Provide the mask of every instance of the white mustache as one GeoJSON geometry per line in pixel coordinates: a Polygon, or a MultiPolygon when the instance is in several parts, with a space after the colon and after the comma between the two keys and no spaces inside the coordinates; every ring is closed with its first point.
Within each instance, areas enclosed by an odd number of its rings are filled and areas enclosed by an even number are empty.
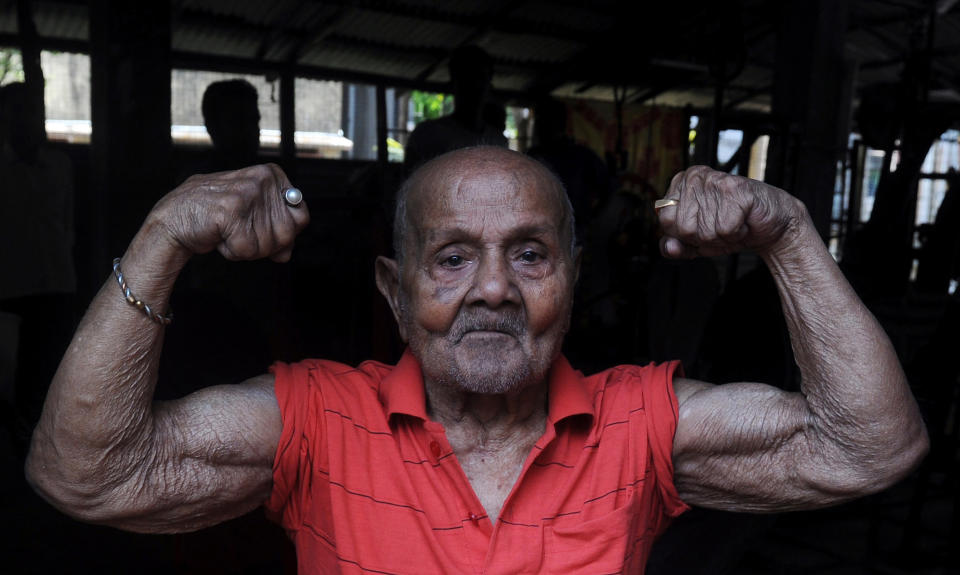
{"type": "Polygon", "coordinates": [[[491,331],[503,333],[517,337],[526,332],[526,326],[522,312],[517,311],[503,312],[492,314],[488,312],[472,311],[466,311],[459,314],[451,330],[454,342],[459,343],[466,334],[473,331],[491,331]]]}

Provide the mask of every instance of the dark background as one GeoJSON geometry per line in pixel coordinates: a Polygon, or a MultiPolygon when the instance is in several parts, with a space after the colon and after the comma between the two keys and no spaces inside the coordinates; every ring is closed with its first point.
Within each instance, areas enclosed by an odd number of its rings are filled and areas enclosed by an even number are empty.
{"type": "MultiPolygon", "coordinates": [[[[275,278],[274,301],[250,301],[250,309],[280,309],[286,319],[269,334],[253,333],[243,315],[227,311],[213,322],[190,323],[209,302],[181,292],[172,300],[178,319],[168,330],[159,395],[188,393],[198,372],[230,382],[261,373],[271,360],[322,357],[354,364],[367,359],[395,361],[400,350],[390,314],[373,287],[373,257],[388,252],[392,194],[405,174],[381,146],[376,160],[326,160],[296,157],[291,91],[296,76],[377,85],[378,99],[388,86],[448,92],[446,66],[449,53],[460,45],[479,44],[494,57],[494,96],[502,104],[532,107],[544,95],[613,102],[615,109],[638,104],[679,107],[700,121],[693,149],[683,160],[746,173],[749,144],[762,134],[770,137],[765,179],[803,199],[825,239],[836,238],[842,269],[891,335],[926,415],[934,449],[919,471],[890,491],[830,510],[775,516],[752,516],[695,511],[682,518],[658,544],[650,573],[958,573],[958,301],[946,288],[956,277],[958,222],[944,220],[926,243],[915,242],[914,208],[921,163],[932,143],[960,120],[960,8],[955,1],[735,0],[646,3],[605,0],[428,2],[415,0],[315,1],[0,1],[0,44],[22,50],[29,84],[31,56],[45,50],[87,53],[91,57],[92,138],[89,144],[50,144],[70,156],[75,170],[77,291],[65,320],[74,324],[150,208],[205,151],[172,146],[170,135],[170,70],[186,68],[269,75],[279,83],[281,147],[260,157],[280,164],[303,191],[314,215],[290,265],[264,272],[275,278]],[[859,222],[859,196],[834,199],[838,170],[849,169],[862,180],[865,147],[887,152],[870,221],[859,222]],[[745,146],[724,166],[715,158],[719,129],[742,129],[745,146]],[[916,260],[921,270],[939,270],[939,281],[920,282],[909,273],[916,260]]],[[[618,363],[687,358],[687,374],[713,381],[760,380],[793,390],[797,378],[770,276],[747,255],[702,265],[659,262],[640,217],[618,229],[617,241],[599,246],[612,260],[617,280],[603,297],[617,312],[618,322],[596,325],[584,310],[598,301],[580,301],[566,351],[575,365],[588,372],[618,363]]],[[[260,511],[203,532],[172,536],[142,536],[72,522],[38,499],[22,480],[22,463],[32,418],[12,412],[3,427],[0,507],[4,524],[0,570],[11,573],[293,573],[292,552],[280,529],[266,523],[260,511]]],[[[623,175],[621,142],[615,141],[604,158],[614,181],[623,175]]],[[[59,354],[65,344],[52,333],[43,357],[59,354]]],[[[56,366],[37,355],[37,369],[51,371],[56,366]]],[[[384,115],[378,113],[380,142],[387,136],[384,115]]]]}

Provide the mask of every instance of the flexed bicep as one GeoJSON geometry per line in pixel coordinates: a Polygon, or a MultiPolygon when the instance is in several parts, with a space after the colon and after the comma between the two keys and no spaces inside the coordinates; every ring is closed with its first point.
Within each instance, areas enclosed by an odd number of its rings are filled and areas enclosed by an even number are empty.
{"type": "Polygon", "coordinates": [[[860,495],[858,478],[845,476],[835,470],[846,454],[827,438],[803,395],[758,383],[736,383],[713,385],[693,380],[679,379],[674,383],[679,402],[679,420],[674,445],[675,482],[682,498],[689,504],[733,511],[768,512],[821,507],[860,495]]]}
{"type": "MultiPolygon", "coordinates": [[[[239,384],[208,387],[177,400],[153,402],[151,429],[134,449],[126,449],[130,456],[104,462],[113,466],[107,481],[97,487],[86,486],[73,492],[60,488],[50,502],[78,519],[143,533],[169,533],[193,531],[239,516],[261,505],[268,497],[272,484],[272,466],[282,427],[280,412],[273,390],[273,375],[263,375],[239,384]]],[[[42,483],[37,486],[41,495],[45,495],[42,483]]]]}

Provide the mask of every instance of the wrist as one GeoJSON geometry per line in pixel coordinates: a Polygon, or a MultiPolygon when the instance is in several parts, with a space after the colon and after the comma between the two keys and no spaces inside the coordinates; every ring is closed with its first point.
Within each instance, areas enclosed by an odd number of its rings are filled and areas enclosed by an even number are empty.
{"type": "Polygon", "coordinates": [[[171,232],[161,216],[151,212],[147,217],[122,256],[121,261],[122,269],[128,280],[131,289],[146,300],[157,305],[168,296],[174,282],[182,269],[193,255],[171,232]]]}
{"type": "Polygon", "coordinates": [[[815,227],[804,204],[799,200],[792,198],[795,206],[783,225],[783,231],[778,238],[758,254],[769,264],[776,262],[783,264],[794,261],[798,258],[805,258],[814,252],[827,252],[826,248],[815,227]]]}
{"type": "Polygon", "coordinates": [[[154,265],[178,273],[194,253],[182,242],[178,239],[168,224],[167,219],[161,214],[151,211],[131,242],[125,255],[124,260],[134,251],[138,256],[142,255],[154,265]]]}

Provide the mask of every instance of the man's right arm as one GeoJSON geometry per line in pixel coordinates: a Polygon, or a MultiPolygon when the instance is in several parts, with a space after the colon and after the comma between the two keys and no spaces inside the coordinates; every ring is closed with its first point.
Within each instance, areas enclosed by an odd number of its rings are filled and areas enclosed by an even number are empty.
{"type": "MultiPolygon", "coordinates": [[[[112,275],[92,302],[52,382],[40,421],[35,429],[26,466],[28,480],[45,499],[74,518],[141,532],[173,532],[195,530],[242,514],[261,504],[270,492],[273,460],[282,425],[271,376],[265,375],[237,385],[211,387],[172,402],[152,401],[164,329],[124,299],[112,275]]],[[[289,182],[276,166],[260,166],[235,172],[194,177],[159,201],[120,261],[130,291],[149,305],[164,309],[177,275],[191,255],[216,249],[229,259],[288,259],[295,236],[310,220],[305,205],[288,207],[281,197],[289,182]]]]}

